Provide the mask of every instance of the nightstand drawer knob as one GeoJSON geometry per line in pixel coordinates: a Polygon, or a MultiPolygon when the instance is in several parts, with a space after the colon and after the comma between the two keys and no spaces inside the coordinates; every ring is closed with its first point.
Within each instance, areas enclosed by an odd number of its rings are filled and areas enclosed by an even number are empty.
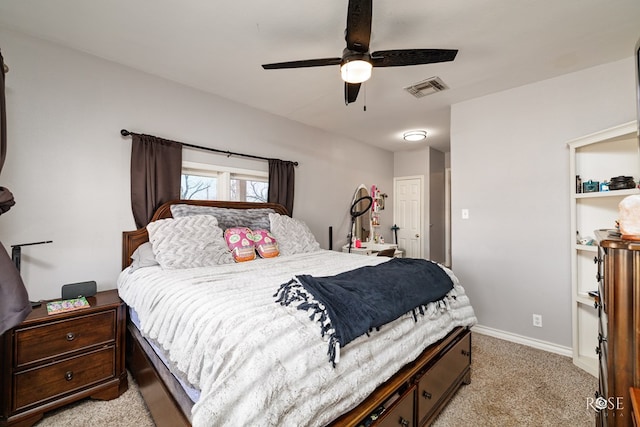
{"type": "Polygon", "coordinates": [[[67,341],[73,341],[75,338],[76,337],[74,333],[72,332],[70,332],[66,334],[66,337],[67,341]]]}
{"type": "Polygon", "coordinates": [[[73,378],[73,372],[71,371],[67,371],[65,374],[65,378],[67,381],[71,381],[73,378]]]}
{"type": "Polygon", "coordinates": [[[428,391],[423,391],[423,398],[427,399],[431,399],[432,397],[431,393],[427,392],[428,391]]]}

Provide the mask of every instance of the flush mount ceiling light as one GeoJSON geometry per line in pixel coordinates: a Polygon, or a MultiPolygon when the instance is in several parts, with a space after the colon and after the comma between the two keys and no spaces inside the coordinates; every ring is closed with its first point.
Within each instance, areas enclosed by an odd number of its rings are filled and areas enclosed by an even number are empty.
{"type": "Polygon", "coordinates": [[[427,132],[423,130],[412,130],[414,131],[409,131],[404,133],[403,136],[404,140],[410,142],[415,142],[424,140],[427,136],[427,132]]]}

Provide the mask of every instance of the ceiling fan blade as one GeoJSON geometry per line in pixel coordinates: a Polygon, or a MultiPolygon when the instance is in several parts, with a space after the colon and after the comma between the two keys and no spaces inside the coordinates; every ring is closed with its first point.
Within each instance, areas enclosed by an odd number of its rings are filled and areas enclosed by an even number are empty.
{"type": "Polygon", "coordinates": [[[371,62],[374,67],[386,67],[405,66],[425,64],[453,61],[459,50],[451,49],[405,49],[403,50],[390,50],[373,52],[371,55],[371,62]]]}
{"type": "Polygon", "coordinates": [[[353,51],[364,53],[368,52],[371,33],[372,11],[372,0],[349,0],[345,39],[347,43],[347,48],[353,51]]]}
{"type": "Polygon", "coordinates": [[[293,61],[277,63],[265,64],[261,65],[265,69],[278,69],[297,68],[314,67],[323,66],[338,65],[342,62],[342,58],[324,58],[320,59],[316,59],[293,61]]]}
{"type": "Polygon", "coordinates": [[[345,82],[344,85],[345,101],[345,105],[347,105],[356,101],[361,85],[360,83],[349,83],[345,82]]]}

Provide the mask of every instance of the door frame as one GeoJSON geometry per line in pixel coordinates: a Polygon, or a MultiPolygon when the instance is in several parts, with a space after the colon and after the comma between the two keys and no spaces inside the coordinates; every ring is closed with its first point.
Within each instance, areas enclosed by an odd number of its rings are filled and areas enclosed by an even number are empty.
{"type": "Polygon", "coordinates": [[[445,170],[445,266],[451,269],[452,265],[452,259],[451,236],[451,168],[448,166],[445,170]]]}
{"type": "Polygon", "coordinates": [[[418,227],[421,241],[419,243],[419,258],[424,258],[425,248],[424,248],[426,240],[424,235],[425,213],[425,200],[424,187],[425,175],[410,175],[408,176],[393,177],[394,200],[393,213],[393,220],[394,224],[397,224],[396,217],[397,219],[397,187],[398,181],[405,180],[411,180],[418,179],[420,183],[420,207],[419,218],[420,222],[418,227]]]}

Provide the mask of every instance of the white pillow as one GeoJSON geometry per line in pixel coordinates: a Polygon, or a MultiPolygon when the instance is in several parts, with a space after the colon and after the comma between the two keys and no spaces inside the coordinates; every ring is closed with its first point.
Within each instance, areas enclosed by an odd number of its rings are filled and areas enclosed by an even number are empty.
{"type": "Polygon", "coordinates": [[[179,269],[217,265],[222,264],[233,263],[233,259],[224,240],[222,230],[218,227],[218,223],[215,217],[208,215],[196,215],[187,217],[173,219],[173,218],[158,220],[147,225],[149,237],[156,259],[163,269],[179,269]]]}
{"type": "Polygon", "coordinates": [[[269,216],[271,228],[270,229],[277,242],[281,256],[286,256],[301,253],[320,251],[320,246],[308,227],[304,222],[285,215],[270,212],[269,216]]]}
{"type": "Polygon", "coordinates": [[[150,242],[145,242],[136,249],[131,256],[132,261],[131,266],[129,273],[131,273],[140,268],[148,267],[152,266],[159,265],[156,259],[150,242]]]}

